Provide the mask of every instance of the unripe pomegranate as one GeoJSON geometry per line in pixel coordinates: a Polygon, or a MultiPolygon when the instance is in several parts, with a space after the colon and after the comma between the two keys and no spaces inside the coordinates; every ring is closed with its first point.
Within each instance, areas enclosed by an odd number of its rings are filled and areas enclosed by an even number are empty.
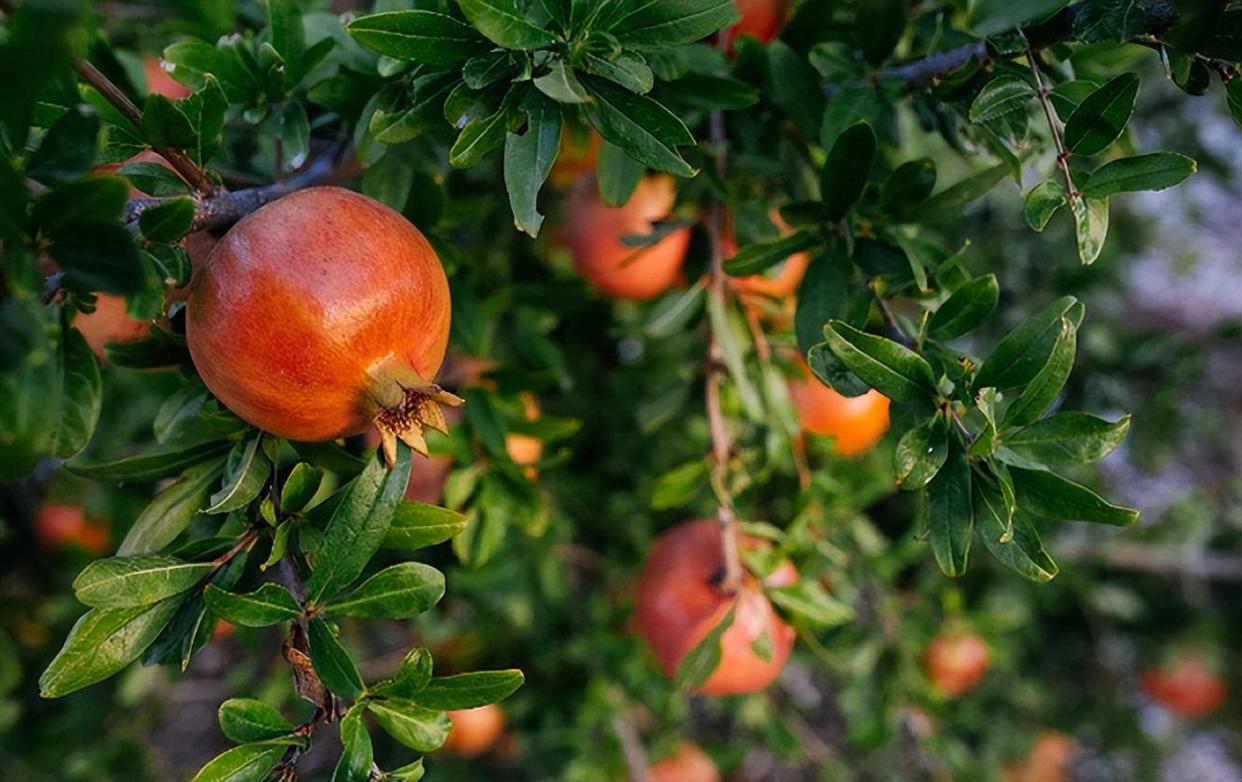
{"type": "Polygon", "coordinates": [[[719,771],[710,757],[694,744],[684,742],[676,748],[673,754],[649,767],[647,772],[648,782],[720,782],[719,771]]]}
{"type": "Polygon", "coordinates": [[[492,704],[476,708],[460,710],[449,710],[447,714],[452,724],[450,732],[443,748],[446,753],[467,758],[475,757],[486,752],[494,746],[500,738],[504,730],[505,722],[504,713],[499,706],[492,704]]]}
{"type": "MultiPolygon", "coordinates": [[[[734,609],[734,620],[721,637],[721,662],[698,691],[709,696],[757,692],[775,680],[787,661],[794,642],[794,630],[780,619],[755,579],[747,573],[736,596],[723,595],[718,588],[724,568],[720,529],[714,520],[696,520],[679,525],[662,534],[652,547],[639,581],[635,624],[669,677],[673,677],[685,656],[734,609]],[[766,634],[773,652],[766,662],[755,652],[754,643],[766,634]]],[[[740,545],[763,545],[745,538],[740,545]]],[[[778,569],[779,580],[788,579],[788,573],[778,569]]]]}
{"type": "Polygon", "coordinates": [[[934,689],[945,697],[957,697],[971,690],[982,680],[989,666],[989,649],[982,638],[971,632],[958,630],[942,633],[930,643],[925,653],[925,662],[928,676],[934,689]]]}
{"type": "Polygon", "coordinates": [[[1192,719],[1206,717],[1221,707],[1227,695],[1227,688],[1224,682],[1212,669],[1200,654],[1185,650],[1174,659],[1172,665],[1163,669],[1146,669],[1141,676],[1142,687],[1148,697],[1177,716],[1192,719]]]}
{"type": "Polygon", "coordinates": [[[813,375],[803,360],[798,358],[801,378],[788,381],[789,394],[804,430],[814,434],[834,437],[837,452],[845,456],[857,455],[871,448],[881,440],[888,429],[890,399],[873,389],[858,397],[845,397],[823,383],[813,375]]]}
{"type": "Polygon", "coordinates": [[[80,507],[66,504],[48,503],[40,508],[35,519],[35,535],[40,545],[48,549],[58,549],[73,545],[80,547],[95,556],[102,556],[110,550],[110,536],[109,525],[105,522],[96,522],[88,521],[80,507]]]}
{"type": "Polygon", "coordinates": [[[599,197],[593,177],[583,177],[570,193],[566,235],[576,268],[589,283],[606,296],[625,299],[646,300],[662,294],[678,282],[690,240],[690,229],[684,228],[675,230],[653,245],[634,248],[621,243],[622,236],[651,234],[653,224],[668,217],[675,201],[675,190],[671,177],[661,175],[643,177],[627,204],[616,208],[606,206],[599,197]]]}
{"type": "Polygon", "coordinates": [[[152,56],[144,59],[144,71],[147,84],[147,92],[151,94],[158,94],[173,100],[177,100],[190,96],[190,89],[174,80],[163,67],[160,58],[152,56]]]}
{"type": "Polygon", "coordinates": [[[261,429],[292,440],[315,441],[356,434],[373,423],[379,431],[384,455],[393,464],[397,438],[425,456],[424,428],[448,429],[440,404],[456,406],[462,401],[431,383],[444,358],[450,323],[450,295],[446,277],[435,252],[420,232],[396,212],[365,196],[336,187],[317,187],[295,192],[267,205],[240,221],[217,245],[205,263],[194,272],[187,304],[187,339],[192,358],[209,389],[234,413],[261,429]]]}
{"type": "Polygon", "coordinates": [[[734,0],[741,15],[740,22],[724,30],[723,37],[727,51],[732,52],[738,35],[747,35],[756,38],[763,43],[768,43],[777,36],[785,22],[788,12],[788,0],[734,0]]]}
{"type": "MultiPolygon", "coordinates": [[[[766,273],[740,277],[728,277],[729,285],[742,296],[761,296],[778,299],[794,296],[809,266],[809,257],[807,253],[801,252],[790,256],[784,261],[769,269],[766,273]]],[[[793,232],[780,215],[779,210],[773,209],[769,216],[784,236],[793,232]]],[[[738,248],[733,236],[729,233],[722,242],[725,258],[731,257],[737,253],[738,248]]]]}

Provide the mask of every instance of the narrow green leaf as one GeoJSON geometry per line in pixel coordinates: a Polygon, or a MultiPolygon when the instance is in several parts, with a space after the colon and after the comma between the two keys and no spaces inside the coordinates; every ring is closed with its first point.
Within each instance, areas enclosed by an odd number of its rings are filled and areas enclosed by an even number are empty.
{"type": "Polygon", "coordinates": [[[464,127],[449,152],[449,163],[454,167],[463,169],[473,167],[489,154],[505,144],[511,114],[523,91],[515,87],[507,94],[500,107],[492,114],[476,118],[464,127]]]}
{"type": "Polygon", "coordinates": [[[1035,231],[1042,232],[1050,220],[1061,207],[1065,206],[1068,200],[1064,187],[1060,182],[1053,180],[1048,180],[1032,188],[1026,195],[1024,201],[1024,212],[1027,223],[1035,231]]]}
{"type": "Polygon", "coordinates": [[[591,124],[607,140],[620,147],[636,160],[653,168],[684,177],[694,176],[696,172],[682,157],[676,147],[694,144],[694,138],[682,120],[661,104],[644,95],[637,95],[604,79],[583,75],[582,83],[595,100],[585,108],[591,124]]]}
{"type": "Polygon", "coordinates": [[[383,542],[384,547],[405,551],[412,551],[441,543],[450,539],[463,530],[468,523],[465,516],[455,511],[432,505],[409,501],[405,501],[398,506],[383,542]]]}
{"type": "Polygon", "coordinates": [[[323,470],[306,462],[299,462],[292,469],[282,485],[280,501],[282,510],[288,513],[295,513],[304,510],[318,492],[323,480],[324,474],[323,470]]]}
{"type": "Polygon", "coordinates": [[[973,174],[919,203],[906,204],[896,216],[904,221],[931,224],[958,218],[967,206],[990,191],[1008,172],[1007,164],[1001,163],[973,174]]]}
{"type": "Polygon", "coordinates": [[[361,707],[355,706],[350,708],[340,722],[339,733],[343,751],[330,782],[369,782],[374,761],[374,753],[371,738],[363,721],[361,707]]]}
{"type": "Polygon", "coordinates": [[[206,502],[212,486],[219,477],[222,467],[222,459],[191,467],[172,484],[158,494],[139,516],[118,548],[117,554],[122,557],[159,551],[171,543],[184,531],[206,502]]]}
{"type": "Polygon", "coordinates": [[[930,365],[918,354],[892,340],[863,332],[843,321],[833,320],[824,326],[824,335],[830,349],[861,380],[891,399],[898,401],[926,400],[936,395],[936,383],[930,365]]]}
{"type": "Polygon", "coordinates": [[[433,709],[455,710],[481,707],[503,701],[519,689],[524,682],[524,675],[519,669],[475,672],[431,679],[415,698],[419,705],[433,709]]]}
{"type": "Polygon", "coordinates": [[[1193,159],[1174,152],[1159,152],[1112,160],[1091,175],[1081,190],[1086,198],[1105,198],[1119,193],[1149,190],[1158,191],[1172,187],[1182,182],[1197,170],[1197,164],[1193,159]]]}
{"type": "Polygon", "coordinates": [[[821,252],[814,256],[798,289],[795,317],[795,331],[799,349],[804,355],[823,340],[823,325],[831,320],[845,318],[846,312],[848,287],[854,276],[854,269],[842,242],[833,241],[821,252]]]}
{"type": "Polygon", "coordinates": [[[721,640],[725,632],[733,623],[736,612],[736,603],[728,611],[719,623],[714,627],[688,652],[679,665],[675,677],[676,686],[693,691],[702,686],[719,667],[722,655],[721,640]]]}
{"type": "Polygon", "coordinates": [[[195,775],[191,782],[265,782],[288,750],[288,744],[276,742],[260,742],[243,744],[228,750],[212,760],[195,775]]]}
{"type": "Polygon", "coordinates": [[[1003,338],[994,348],[980,368],[974,383],[974,389],[993,387],[1002,390],[1023,385],[1031,381],[1044,366],[1062,329],[1061,320],[1082,307],[1073,296],[1066,296],[1055,301],[1048,307],[1030,317],[1003,338]]]}
{"type": "Polygon", "coordinates": [[[515,0],[458,0],[462,11],[473,25],[490,40],[504,48],[521,50],[538,48],[550,45],[557,40],[552,33],[528,21],[519,10],[515,0]]]}
{"type": "Polygon", "coordinates": [[[260,448],[264,435],[259,431],[234,445],[225,463],[223,474],[223,485],[209,499],[208,507],[202,511],[209,514],[225,513],[245,507],[261,493],[271,474],[271,463],[260,448]]]}
{"type": "Polygon", "coordinates": [[[376,683],[368,688],[369,693],[386,698],[396,698],[411,699],[416,697],[427,685],[431,679],[433,660],[427,649],[417,647],[410,650],[405,656],[399,669],[393,677],[376,683]]]}
{"type": "Polygon", "coordinates": [[[980,325],[994,310],[999,300],[999,288],[996,276],[989,274],[970,281],[958,288],[937,310],[928,324],[928,335],[937,339],[953,339],[971,331],[980,325]]]}
{"type": "Polygon", "coordinates": [[[191,231],[195,214],[195,204],[189,197],[178,197],[149,208],[143,211],[139,219],[140,228],[145,238],[153,242],[175,242],[191,231]]]}
{"type": "Polygon", "coordinates": [[[99,365],[85,340],[77,330],[62,330],[62,338],[59,353],[60,414],[50,452],[61,458],[69,458],[80,452],[88,443],[94,431],[102,410],[103,388],[99,365]]]}
{"type": "Polygon", "coordinates": [[[45,698],[61,697],[108,678],[139,658],[156,639],[177,610],[180,601],[171,598],[154,605],[119,609],[91,609],[76,622],[62,648],[39,679],[40,695],[45,698]]]}
{"type": "Polygon", "coordinates": [[[570,66],[562,59],[555,59],[550,64],[548,73],[534,79],[533,83],[538,90],[556,102],[570,104],[583,104],[589,101],[590,97],[570,66]]]}
{"type": "Polygon", "coordinates": [[[404,619],[413,617],[426,611],[443,597],[445,589],[444,575],[431,566],[415,562],[408,562],[389,567],[376,573],[347,595],[324,604],[323,611],[333,615],[378,618],[404,619]]]}
{"type": "Polygon", "coordinates": [[[948,577],[960,577],[967,569],[974,522],[971,492],[971,475],[964,451],[954,440],[944,465],[928,485],[924,505],[925,523],[929,541],[940,568],[948,577]]]}
{"type": "Polygon", "coordinates": [[[934,189],[937,178],[937,172],[934,162],[928,158],[921,158],[903,163],[891,174],[882,187],[880,197],[880,205],[886,212],[894,212],[927,199],[934,189]]]}
{"type": "Polygon", "coordinates": [[[232,698],[222,703],[218,710],[218,720],[221,730],[228,739],[237,743],[255,742],[278,738],[293,733],[295,726],[274,707],[262,701],[248,698],[232,698]]]}
{"type": "Polygon", "coordinates": [[[109,462],[93,462],[86,460],[71,460],[64,465],[67,470],[78,476],[102,481],[121,482],[153,481],[176,475],[187,468],[221,455],[229,448],[229,444],[221,442],[210,442],[186,448],[169,448],[149,450],[139,455],[109,462]]]}
{"type": "Polygon", "coordinates": [[[212,584],[207,586],[204,592],[206,604],[214,614],[236,625],[248,627],[263,627],[293,619],[301,615],[302,609],[292,594],[285,587],[269,582],[263,584],[254,592],[242,594],[227,591],[212,584]]]}
{"type": "Polygon", "coordinates": [[[723,267],[724,273],[734,276],[748,276],[762,273],[771,267],[786,260],[792,255],[817,245],[821,240],[816,232],[800,230],[791,234],[773,240],[751,244],[743,248],[732,258],[726,260],[723,267]]]}
{"type": "Polygon", "coordinates": [[[1055,400],[1072,372],[1076,356],[1077,338],[1077,327],[1067,318],[1062,317],[1060,324],[1060,331],[1044,365],[1016,399],[1009,406],[1002,417],[1001,428],[1005,429],[1016,426],[1024,426],[1037,420],[1055,400]]]}
{"type": "Polygon", "coordinates": [[[824,588],[814,581],[804,579],[789,587],[765,590],[765,594],[778,606],[793,616],[803,620],[819,630],[835,627],[852,621],[855,616],[853,609],[847,604],[831,596],[824,588]]]}
{"type": "Polygon", "coordinates": [[[1090,414],[1079,412],[1063,412],[1037,422],[1005,438],[1004,444],[1019,455],[1045,464],[1066,465],[1089,463],[1102,458],[1119,446],[1129,432],[1130,416],[1124,416],[1113,424],[1090,414]]]}
{"type": "Polygon", "coordinates": [[[1139,511],[1111,504],[1088,488],[1049,471],[1028,469],[1010,466],[1020,506],[1039,516],[1055,520],[1079,521],[1127,527],[1138,519],[1139,511]]]}
{"type": "Polygon", "coordinates": [[[350,35],[363,46],[384,55],[435,67],[456,65],[488,51],[492,47],[473,27],[446,15],[423,10],[405,10],[359,17],[346,26],[350,35]]]}
{"type": "Polygon", "coordinates": [[[640,182],[645,171],[644,167],[630,156],[623,148],[604,140],[600,145],[596,176],[599,193],[602,201],[609,206],[618,207],[624,205],[629,199],[640,182]]]}
{"type": "Polygon", "coordinates": [[[558,154],[563,121],[560,107],[537,95],[530,95],[521,106],[527,117],[527,127],[523,134],[508,133],[505,140],[504,167],[505,183],[516,225],[532,237],[538,236],[544,217],[537,210],[537,197],[552,168],[558,154]]]}
{"type": "Polygon", "coordinates": [[[1084,265],[1089,265],[1095,261],[1102,251],[1108,229],[1109,219],[1108,200],[1081,198],[1075,200],[1071,205],[1075,223],[1075,231],[1080,259],[1084,265]]]}
{"type": "Polygon", "coordinates": [[[636,53],[623,51],[610,59],[588,52],[583,59],[581,65],[586,72],[609,80],[636,94],[646,94],[654,87],[654,75],[650,67],[644,59],[636,53]]]}
{"type": "Polygon", "coordinates": [[[381,700],[366,700],[367,707],[378,723],[390,736],[405,746],[420,752],[432,752],[442,747],[452,726],[445,712],[424,708],[410,701],[394,698],[388,698],[381,700]]]}
{"type": "Polygon", "coordinates": [[[171,556],[146,555],[127,557],[113,557],[92,562],[73,582],[76,598],[86,605],[98,608],[125,608],[146,606],[188,590],[216,569],[213,563],[185,562],[171,556]]]}
{"type": "Polygon", "coordinates": [[[996,559],[1026,578],[1039,582],[1048,582],[1058,574],[1058,567],[1048,554],[1030,518],[1024,511],[1018,510],[1009,521],[1000,492],[977,479],[973,486],[974,508],[980,535],[985,546],[996,559]]]}
{"type": "Polygon", "coordinates": [[[948,429],[944,416],[938,413],[919,425],[907,431],[899,441],[895,453],[895,467],[897,484],[904,489],[913,490],[922,488],[938,474],[947,459],[949,450],[948,429]]]}
{"type": "Polygon", "coordinates": [[[740,20],[740,14],[732,0],[626,0],[618,4],[607,21],[610,26],[608,30],[624,46],[635,49],[661,49],[697,42],[740,20]]]}
{"type": "Polygon", "coordinates": [[[1035,96],[1035,90],[1024,78],[1006,74],[997,77],[984,86],[972,103],[969,112],[971,122],[986,124],[1016,112],[1025,111],[1028,104],[1035,96]]]}
{"type": "Polygon", "coordinates": [[[876,136],[870,125],[865,122],[861,122],[846,129],[838,136],[830,151],[821,176],[821,190],[827,218],[834,221],[841,219],[858,200],[865,190],[876,151],[876,136]]]}
{"type": "Polygon", "coordinates": [[[318,617],[312,617],[308,623],[310,654],[314,670],[326,687],[332,692],[347,699],[356,700],[362,693],[364,685],[360,672],[349,654],[340,643],[327,623],[318,617]]]}
{"type": "Polygon", "coordinates": [[[1086,156],[1096,155],[1102,152],[1121,136],[1133,112],[1140,82],[1137,74],[1125,73],[1110,80],[1082,101],[1070,116],[1065,125],[1064,142],[1069,152],[1086,156]]]}

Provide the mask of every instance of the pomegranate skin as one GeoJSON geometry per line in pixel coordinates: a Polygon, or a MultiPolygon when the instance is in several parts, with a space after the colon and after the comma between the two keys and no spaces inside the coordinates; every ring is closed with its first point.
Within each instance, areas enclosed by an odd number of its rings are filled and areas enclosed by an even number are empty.
{"type": "MultiPolygon", "coordinates": [[[[724,569],[720,532],[715,520],[696,520],[676,526],[659,537],[652,548],[639,581],[635,623],[669,677],[674,677],[682,660],[726,615],[735,601],[717,590],[712,582],[724,569]]],[[[737,595],[733,622],[721,636],[721,657],[719,666],[697,691],[708,696],[758,692],[775,680],[787,661],[794,642],[794,630],[781,620],[758,584],[748,574],[737,595]],[[763,661],[751,646],[766,631],[772,647],[771,660],[763,661]]],[[[754,545],[744,540],[741,545],[754,545]]]]}
{"type": "Polygon", "coordinates": [[[93,522],[87,520],[81,508],[73,505],[49,503],[40,508],[35,519],[35,532],[39,544],[46,549],[58,549],[77,545],[96,557],[105,555],[110,548],[110,534],[109,525],[105,522],[93,522]]]}
{"type": "Polygon", "coordinates": [[[594,177],[583,176],[571,191],[566,236],[577,270],[593,287],[606,296],[623,299],[646,300],[660,295],[679,282],[685,257],[690,241],[690,229],[684,228],[671,232],[654,245],[632,248],[620,243],[623,236],[631,235],[639,236],[651,233],[652,223],[667,218],[675,202],[675,189],[671,177],[661,175],[642,178],[627,204],[615,208],[605,205],[598,195],[594,177]]]}
{"type": "Polygon", "coordinates": [[[132,343],[145,338],[149,332],[149,323],[129,316],[126,311],[126,302],[121,296],[99,292],[96,296],[95,309],[92,313],[79,313],[74,317],[73,324],[79,330],[91,349],[100,360],[106,359],[105,345],[111,343],[132,343]]]}
{"type": "Polygon", "coordinates": [[[741,20],[723,33],[727,50],[732,53],[736,39],[741,35],[751,36],[766,44],[773,40],[778,34],[783,26],[788,12],[788,0],[735,0],[735,4],[741,15],[741,20]]]}
{"type": "Polygon", "coordinates": [[[687,742],[679,745],[670,756],[649,767],[647,773],[649,782],[720,782],[719,772],[713,761],[698,747],[687,742]]]}
{"type": "Polygon", "coordinates": [[[857,397],[845,397],[816,378],[803,360],[798,359],[800,378],[789,380],[787,386],[790,397],[803,429],[811,434],[835,437],[835,452],[848,457],[863,453],[881,441],[889,428],[890,399],[873,389],[857,397]]]}
{"type": "Polygon", "coordinates": [[[452,710],[446,712],[453,726],[443,747],[443,752],[461,757],[470,758],[483,754],[495,745],[504,731],[505,721],[504,713],[499,706],[493,704],[470,709],[452,710]]]}
{"type": "Polygon", "coordinates": [[[265,206],[241,221],[216,245],[206,262],[194,271],[187,303],[187,337],[192,359],[210,390],[237,415],[262,429],[285,438],[307,441],[331,439],[361,432],[389,402],[377,403],[376,394],[392,394],[419,378],[428,383],[440,368],[446,349],[450,319],[450,288],[437,256],[422,234],[396,212],[362,195],[337,187],[318,187],[295,192],[265,206]]]}
{"type": "Polygon", "coordinates": [[[929,644],[925,654],[927,672],[934,688],[946,697],[958,697],[973,689],[983,678],[989,666],[990,655],[988,647],[982,638],[970,631],[941,634],[929,644]]]}
{"type": "Polygon", "coordinates": [[[1141,677],[1142,687],[1147,696],[1177,716],[1190,719],[1203,718],[1218,710],[1226,700],[1227,688],[1223,680],[1212,671],[1201,657],[1193,654],[1186,654],[1177,659],[1166,669],[1148,669],[1143,671],[1141,677]]]}

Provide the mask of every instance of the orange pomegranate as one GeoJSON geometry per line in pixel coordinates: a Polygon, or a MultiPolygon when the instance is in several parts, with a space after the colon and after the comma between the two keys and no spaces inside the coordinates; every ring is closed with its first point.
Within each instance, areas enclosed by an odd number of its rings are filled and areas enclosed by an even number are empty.
{"type": "Polygon", "coordinates": [[[670,756],[650,766],[647,772],[648,782],[720,782],[719,771],[710,757],[694,744],[682,742],[670,756]]]}
{"type": "Polygon", "coordinates": [[[163,67],[160,58],[152,56],[144,59],[144,72],[147,84],[147,92],[151,94],[158,94],[173,100],[177,100],[190,96],[190,89],[174,80],[163,67]]]}
{"type": "Polygon", "coordinates": [[[78,313],[73,320],[74,326],[79,330],[94,353],[102,360],[105,356],[104,345],[111,343],[126,343],[138,341],[146,337],[149,332],[149,322],[130,317],[126,311],[126,302],[121,296],[99,292],[96,296],[95,310],[90,313],[78,313]]]}
{"type": "Polygon", "coordinates": [[[1028,756],[1022,763],[1006,767],[1003,771],[1003,782],[1067,782],[1066,768],[1076,752],[1076,744],[1069,736],[1053,731],[1044,731],[1037,737],[1028,756]]]}
{"type": "Polygon", "coordinates": [[[70,546],[77,546],[96,556],[102,556],[110,550],[110,536],[109,525],[105,522],[88,521],[80,507],[66,504],[48,503],[40,508],[35,519],[35,534],[40,545],[48,549],[58,549],[70,546]]]}
{"type": "MultiPolygon", "coordinates": [[[[776,679],[787,661],[793,645],[794,630],[780,619],[754,577],[747,574],[736,596],[721,594],[717,584],[724,570],[720,528],[714,520],[705,519],[682,523],[661,535],[651,549],[639,581],[636,614],[636,628],[650,646],[667,676],[673,677],[685,656],[734,609],[734,620],[721,636],[721,658],[718,666],[698,691],[709,696],[757,692],[776,679]],[[754,645],[765,633],[772,649],[769,659],[760,658],[754,645]]],[[[777,569],[782,581],[789,578],[788,572],[777,569]]],[[[741,545],[763,545],[746,538],[741,545]]]]}
{"type": "MultiPolygon", "coordinates": [[[[763,296],[775,299],[783,299],[794,295],[799,287],[808,267],[810,259],[807,253],[801,252],[790,256],[786,260],[770,269],[764,274],[728,278],[730,286],[742,296],[763,296]]],[[[774,209],[769,216],[772,221],[780,230],[783,236],[793,232],[781,217],[779,211],[774,209]]],[[[726,259],[736,254],[738,247],[732,235],[727,235],[722,242],[726,259]]]]}
{"type": "Polygon", "coordinates": [[[293,440],[318,441],[359,433],[374,423],[386,458],[393,464],[397,438],[425,456],[424,427],[447,431],[441,404],[456,406],[462,401],[431,383],[444,359],[450,320],[450,298],[446,276],[435,253],[423,235],[396,212],[365,196],[333,186],[298,191],[268,204],[239,222],[217,245],[205,263],[194,271],[187,303],[187,338],[192,359],[210,390],[237,415],[262,429],[293,440]]]}
{"type": "Polygon", "coordinates": [[[447,714],[452,724],[450,732],[443,748],[446,753],[467,758],[475,757],[486,752],[494,746],[501,737],[504,730],[505,722],[504,713],[499,706],[493,704],[476,708],[460,710],[449,710],[447,714]]]}
{"type": "Polygon", "coordinates": [[[741,15],[740,21],[723,32],[723,38],[727,50],[732,53],[737,36],[747,35],[755,38],[764,43],[768,43],[777,36],[785,22],[788,12],[788,0],[734,0],[741,15]]]}
{"type": "Polygon", "coordinates": [[[615,298],[645,300],[662,294],[678,282],[690,240],[690,231],[687,227],[674,230],[652,246],[628,247],[620,242],[623,236],[650,234],[654,223],[668,217],[675,201],[675,189],[671,177],[660,175],[643,177],[626,205],[615,208],[606,206],[599,197],[593,177],[583,177],[570,193],[566,237],[576,268],[589,283],[604,295],[615,298]]]}
{"type": "Polygon", "coordinates": [[[1221,707],[1227,695],[1227,688],[1224,682],[1212,669],[1199,653],[1184,651],[1175,658],[1170,666],[1162,669],[1146,669],[1141,676],[1141,684],[1147,696],[1177,716],[1192,719],[1206,717],[1221,707]]]}
{"type": "Polygon", "coordinates": [[[798,358],[801,377],[788,381],[789,394],[804,430],[813,434],[834,437],[837,452],[845,456],[852,456],[865,452],[880,441],[888,430],[890,400],[873,389],[858,397],[845,397],[823,383],[813,375],[804,361],[798,358]]]}
{"type": "MultiPolygon", "coordinates": [[[[527,477],[533,479],[538,475],[536,466],[542,457],[543,447],[543,442],[536,437],[522,434],[511,433],[506,436],[506,450],[511,459],[517,464],[524,467],[527,477]]],[[[523,393],[521,398],[523,403],[525,421],[537,421],[542,413],[535,397],[529,393],[523,393]]]]}
{"type": "Polygon", "coordinates": [[[550,180],[555,187],[563,189],[571,187],[581,176],[595,172],[602,140],[598,133],[593,130],[583,133],[574,133],[567,125],[562,133],[557,159],[550,174],[550,180]]]}
{"type": "Polygon", "coordinates": [[[969,631],[958,630],[942,633],[930,643],[925,653],[925,663],[929,679],[934,689],[945,697],[957,697],[971,690],[982,680],[989,666],[989,649],[981,637],[969,631]]]}

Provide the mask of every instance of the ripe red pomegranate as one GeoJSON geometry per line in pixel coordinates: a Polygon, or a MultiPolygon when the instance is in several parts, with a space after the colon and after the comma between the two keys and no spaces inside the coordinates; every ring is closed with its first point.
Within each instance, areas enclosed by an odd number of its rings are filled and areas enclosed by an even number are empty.
{"type": "Polygon", "coordinates": [[[94,556],[102,556],[110,550],[110,532],[108,523],[88,521],[80,507],[66,504],[48,503],[40,508],[35,519],[35,535],[40,545],[48,549],[59,549],[68,546],[78,546],[94,556]]]}
{"type": "Polygon", "coordinates": [[[1227,691],[1226,683],[1212,670],[1201,654],[1185,651],[1174,659],[1171,666],[1163,669],[1146,669],[1141,676],[1142,686],[1147,696],[1177,716],[1192,719],[1205,717],[1219,709],[1226,699],[1227,691]]]}
{"type": "Polygon", "coordinates": [[[873,389],[858,397],[845,397],[816,378],[800,356],[798,361],[801,378],[788,381],[788,391],[803,428],[812,434],[835,437],[835,450],[843,456],[853,456],[864,452],[882,440],[889,426],[889,399],[873,389]]]}
{"type": "Polygon", "coordinates": [[[670,756],[650,766],[647,771],[648,782],[720,782],[720,774],[715,764],[707,754],[693,744],[683,741],[670,756]]]}
{"type": "Polygon", "coordinates": [[[946,697],[957,697],[971,690],[982,680],[989,666],[989,649],[981,637],[969,631],[956,630],[942,633],[930,643],[925,653],[925,660],[928,676],[934,689],[946,697]]]}
{"type": "Polygon", "coordinates": [[[315,441],[356,434],[373,422],[390,465],[394,461],[397,438],[425,456],[424,428],[448,429],[440,404],[458,406],[462,400],[431,383],[444,359],[450,323],[450,298],[447,280],[435,252],[422,234],[395,211],[365,196],[335,186],[300,190],[265,206],[241,221],[219,242],[205,263],[194,271],[187,303],[187,338],[192,359],[210,390],[232,411],[259,428],[292,440],[315,441]]]}
{"type": "Polygon", "coordinates": [[[676,199],[672,177],[661,175],[642,178],[627,204],[616,208],[606,206],[599,197],[593,176],[582,177],[570,193],[566,237],[577,269],[588,282],[606,296],[624,299],[647,300],[662,294],[678,282],[690,240],[690,229],[682,228],[671,232],[654,245],[632,248],[621,243],[621,238],[628,235],[641,236],[651,233],[653,223],[667,218],[676,199]]]}
{"type": "Polygon", "coordinates": [[[741,21],[724,31],[723,37],[727,51],[732,53],[737,37],[741,35],[749,35],[766,44],[777,36],[785,22],[788,12],[788,0],[735,0],[735,4],[741,14],[741,21]]]}
{"type": "MultiPolygon", "coordinates": [[[[720,530],[715,520],[688,521],[667,531],[653,544],[639,581],[636,611],[636,626],[658,659],[666,675],[674,677],[682,660],[735,606],[733,623],[722,634],[720,664],[698,691],[709,696],[757,692],[775,680],[787,661],[794,642],[794,630],[780,619],[754,577],[747,574],[735,598],[721,593],[717,588],[724,569],[720,530]],[[755,651],[754,644],[765,632],[772,647],[771,659],[764,661],[755,651]]],[[[774,575],[780,585],[788,583],[791,574],[782,566],[774,575]]],[[[764,545],[753,539],[742,539],[742,546],[764,545]]]]}
{"type": "Polygon", "coordinates": [[[446,753],[468,758],[480,755],[492,748],[500,738],[504,730],[505,722],[504,713],[499,706],[493,704],[476,708],[460,710],[451,710],[446,713],[453,724],[443,749],[446,753]]]}

